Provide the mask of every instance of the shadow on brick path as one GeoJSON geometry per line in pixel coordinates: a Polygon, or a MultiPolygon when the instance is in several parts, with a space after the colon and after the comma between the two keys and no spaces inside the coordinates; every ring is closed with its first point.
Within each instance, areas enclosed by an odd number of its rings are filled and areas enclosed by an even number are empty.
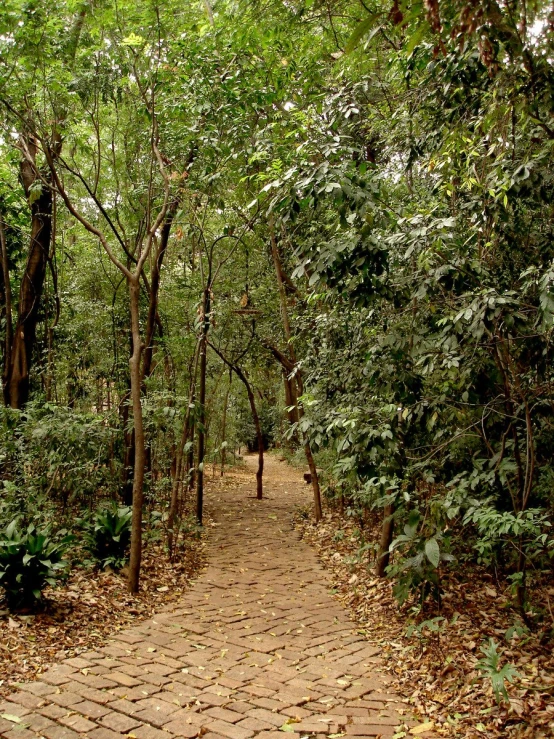
{"type": "Polygon", "coordinates": [[[0,735],[9,739],[76,739],[80,736],[95,739],[170,739],[174,737],[214,739],[283,739],[285,733],[320,739],[340,733],[350,737],[392,737],[397,726],[408,720],[408,707],[386,690],[387,678],[377,672],[380,651],[358,634],[344,609],[329,593],[330,582],[313,551],[292,528],[291,519],[295,506],[310,504],[310,487],[304,484],[301,474],[268,454],[265,478],[266,501],[253,498],[255,458],[246,458],[253,475],[240,486],[215,485],[207,497],[207,505],[216,525],[211,529],[207,566],[175,608],[121,632],[101,649],[62,662],[0,703],[0,735]]]}

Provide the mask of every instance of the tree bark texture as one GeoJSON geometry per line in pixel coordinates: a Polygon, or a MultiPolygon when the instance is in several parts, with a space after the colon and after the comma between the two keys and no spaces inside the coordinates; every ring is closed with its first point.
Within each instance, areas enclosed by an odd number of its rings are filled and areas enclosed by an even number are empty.
{"type": "MultiPolygon", "coordinates": [[[[38,176],[35,168],[32,162],[24,159],[21,164],[21,177],[30,207],[31,215],[31,231],[28,255],[24,273],[20,284],[17,321],[13,333],[13,339],[9,354],[5,356],[3,387],[5,404],[13,408],[22,409],[28,401],[30,386],[30,372],[36,339],[36,329],[38,321],[40,304],[48,261],[52,229],[52,190],[43,183],[37,198],[32,188],[38,176]]],[[[33,158],[36,153],[36,145],[28,141],[27,148],[33,158]]]]}
{"type": "Polygon", "coordinates": [[[379,577],[385,577],[387,568],[390,560],[390,554],[389,549],[393,539],[394,525],[394,505],[390,504],[384,508],[383,520],[379,550],[375,567],[375,574],[379,577]]]}
{"type": "Polygon", "coordinates": [[[184,465],[185,449],[191,430],[191,408],[194,401],[200,344],[197,344],[190,383],[189,399],[183,423],[183,427],[179,444],[177,445],[175,461],[175,473],[173,481],[169,513],[168,516],[168,548],[170,559],[173,557],[176,544],[176,538],[174,530],[175,522],[179,512],[180,491],[182,486],[182,476],[184,465]]]}
{"type": "Polygon", "coordinates": [[[142,554],[142,532],[143,490],[146,455],[141,398],[142,375],[141,368],[141,357],[143,349],[141,341],[139,317],[139,302],[140,292],[139,275],[128,281],[129,285],[132,341],[132,352],[129,363],[130,367],[131,397],[132,403],[135,447],[133,485],[132,492],[132,517],[131,540],[129,567],[129,588],[132,593],[138,593],[140,569],[142,554]]]}
{"type": "Polygon", "coordinates": [[[206,404],[206,382],[207,360],[207,336],[209,328],[210,296],[210,291],[209,287],[204,290],[202,307],[203,315],[202,331],[200,347],[199,404],[198,437],[197,476],[196,515],[198,524],[201,526],[203,522],[204,471],[205,441],[206,431],[205,427],[206,423],[205,402],[206,404]]]}

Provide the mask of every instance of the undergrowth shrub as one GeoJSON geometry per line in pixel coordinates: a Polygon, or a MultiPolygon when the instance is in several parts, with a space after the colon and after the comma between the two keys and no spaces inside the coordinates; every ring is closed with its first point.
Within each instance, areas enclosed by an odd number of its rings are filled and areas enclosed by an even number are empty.
{"type": "Polygon", "coordinates": [[[72,537],[62,530],[56,537],[47,529],[39,530],[33,523],[25,528],[20,526],[19,519],[15,519],[0,533],[0,586],[4,588],[9,606],[23,606],[30,605],[42,599],[42,591],[48,585],[54,586],[68,574],[69,563],[63,559],[72,537]]]}
{"type": "Polygon", "coordinates": [[[118,570],[126,564],[130,541],[132,512],[129,507],[119,507],[114,503],[109,507],[100,507],[91,517],[80,520],[84,535],[84,545],[95,561],[103,567],[111,567],[118,570]]]}

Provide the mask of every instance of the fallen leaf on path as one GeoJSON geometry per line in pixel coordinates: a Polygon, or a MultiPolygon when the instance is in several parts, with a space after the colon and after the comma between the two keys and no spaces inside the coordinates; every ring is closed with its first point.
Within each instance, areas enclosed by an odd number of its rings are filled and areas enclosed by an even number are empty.
{"type": "Polygon", "coordinates": [[[431,731],[434,727],[434,722],[426,722],[414,727],[409,732],[414,735],[418,735],[428,731],[431,731]]]}

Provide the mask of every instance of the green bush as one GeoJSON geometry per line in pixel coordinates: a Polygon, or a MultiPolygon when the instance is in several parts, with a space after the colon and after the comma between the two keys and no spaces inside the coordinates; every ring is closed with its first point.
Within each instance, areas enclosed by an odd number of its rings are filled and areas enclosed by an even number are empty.
{"type": "Polygon", "coordinates": [[[110,566],[115,569],[119,569],[126,563],[128,550],[130,542],[132,513],[130,507],[119,507],[114,504],[108,508],[104,507],[97,510],[89,521],[84,521],[83,525],[85,536],[85,546],[96,561],[104,567],[110,566]]]}
{"type": "Polygon", "coordinates": [[[62,560],[71,537],[64,536],[55,540],[48,530],[39,530],[32,524],[25,529],[19,526],[19,518],[10,522],[0,535],[0,584],[5,590],[9,605],[29,605],[41,599],[43,589],[48,585],[54,586],[58,581],[66,576],[69,562],[62,560]]]}

